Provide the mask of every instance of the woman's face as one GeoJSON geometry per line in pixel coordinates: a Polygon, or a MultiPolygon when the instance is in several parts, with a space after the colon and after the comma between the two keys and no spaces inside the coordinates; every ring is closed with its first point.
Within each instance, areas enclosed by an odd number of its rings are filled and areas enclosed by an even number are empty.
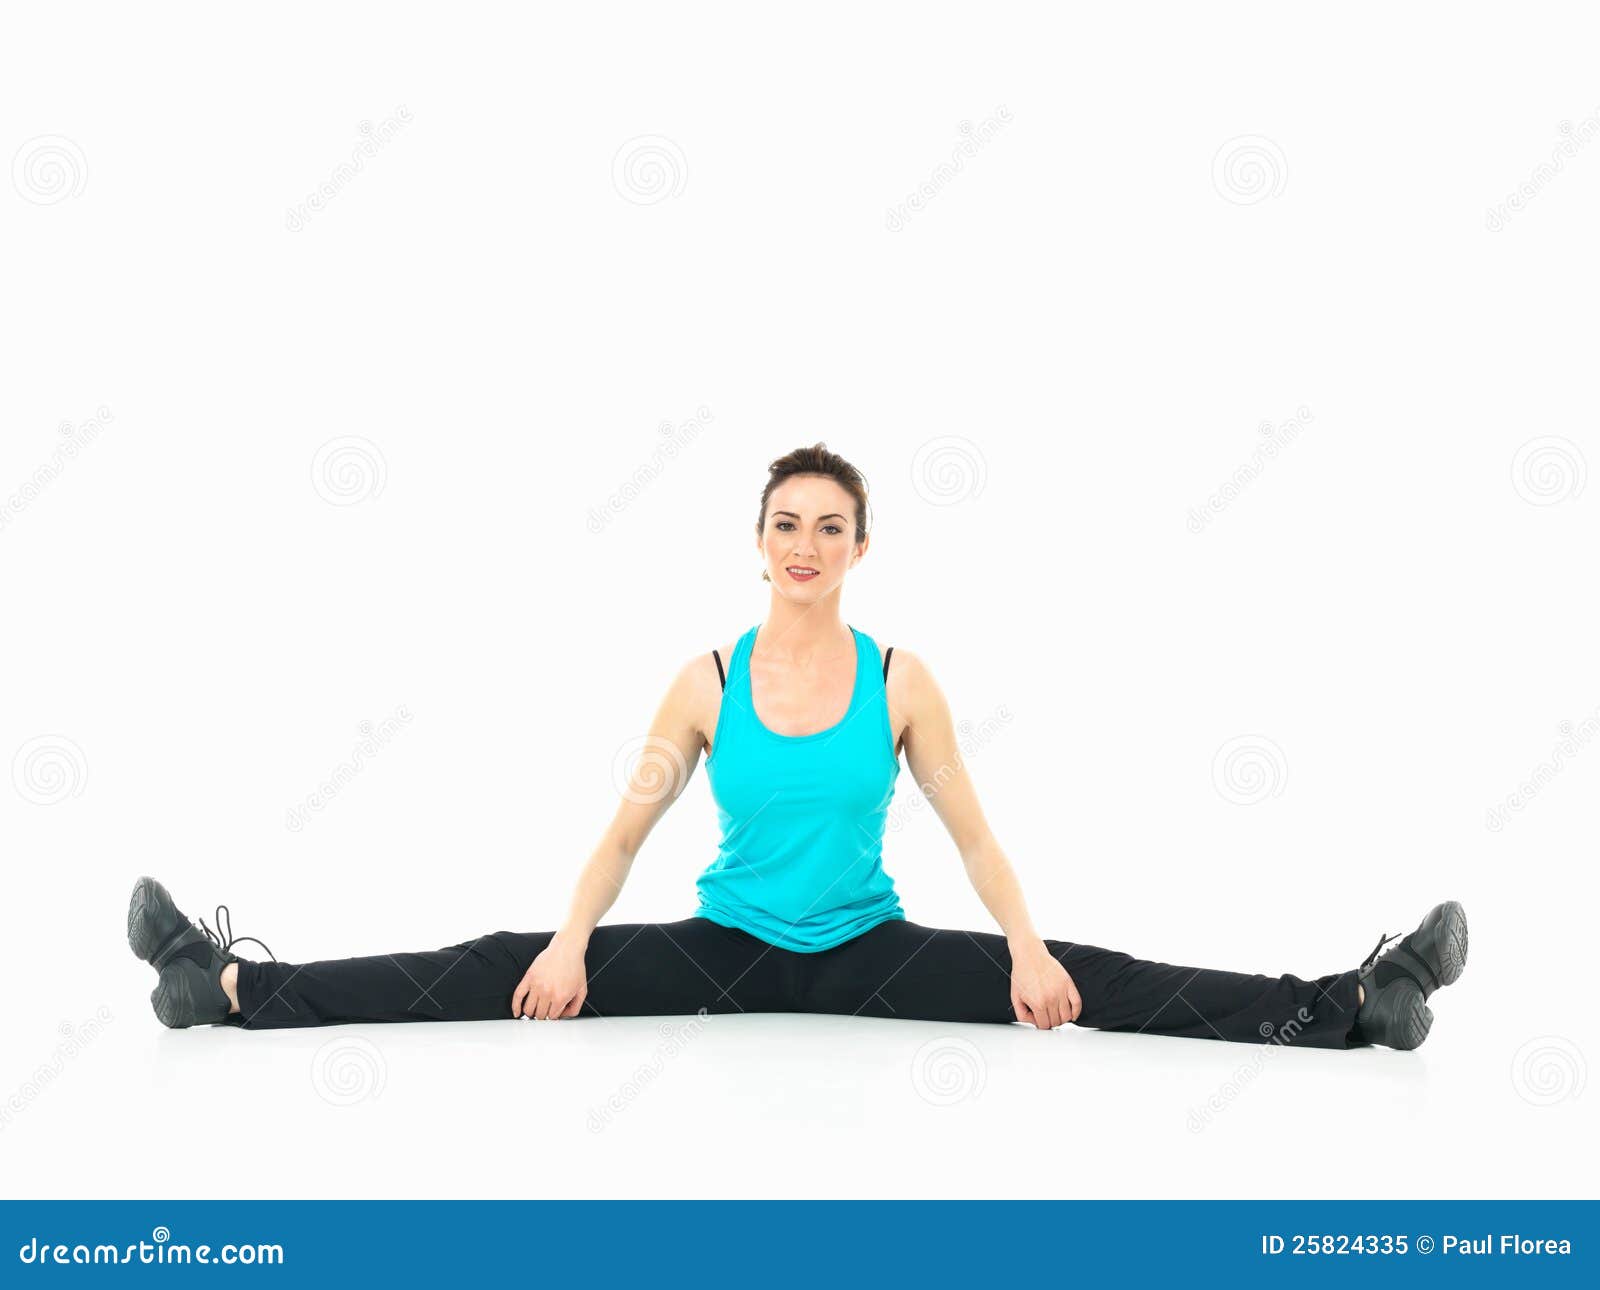
{"type": "Polygon", "coordinates": [[[775,588],[788,597],[812,602],[841,585],[845,573],[867,549],[865,540],[858,549],[855,540],[855,503],[850,494],[831,478],[819,476],[792,476],[774,490],[770,497],[760,544],[767,573],[775,588]],[[796,575],[795,569],[815,570],[815,576],[796,575]]]}

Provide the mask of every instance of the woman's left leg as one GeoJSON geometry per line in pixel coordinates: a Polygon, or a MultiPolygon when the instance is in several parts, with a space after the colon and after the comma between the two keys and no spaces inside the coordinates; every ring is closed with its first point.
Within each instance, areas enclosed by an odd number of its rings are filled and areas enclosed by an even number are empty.
{"type": "MultiPolygon", "coordinates": [[[[1341,1049],[1366,1043],[1350,1035],[1358,1013],[1358,969],[1308,979],[1176,966],[1084,944],[1045,938],[1044,945],[1074,979],[1084,1005],[1076,1024],[1097,1029],[1341,1049]]],[[[1006,1023],[1018,1020],[1011,1002],[1011,955],[1001,934],[925,927],[902,919],[889,919],[843,945],[807,956],[802,1006],[809,1011],[929,1020],[1006,1023]]]]}

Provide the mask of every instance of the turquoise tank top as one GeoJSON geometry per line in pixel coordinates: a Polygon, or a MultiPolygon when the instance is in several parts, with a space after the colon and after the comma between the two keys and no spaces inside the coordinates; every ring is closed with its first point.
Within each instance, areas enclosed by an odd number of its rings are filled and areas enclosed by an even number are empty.
{"type": "Polygon", "coordinates": [[[740,637],[728,664],[713,748],[706,767],[723,837],[716,858],[697,879],[698,916],[741,930],[781,948],[809,953],[834,947],[891,918],[905,918],[892,880],[882,867],[882,839],[900,765],[894,744],[878,647],[873,639],[851,626],[856,645],[856,675],[849,707],[839,723],[815,733],[788,737],[771,731],[757,718],[751,696],[749,661],[759,624],[740,637]]]}

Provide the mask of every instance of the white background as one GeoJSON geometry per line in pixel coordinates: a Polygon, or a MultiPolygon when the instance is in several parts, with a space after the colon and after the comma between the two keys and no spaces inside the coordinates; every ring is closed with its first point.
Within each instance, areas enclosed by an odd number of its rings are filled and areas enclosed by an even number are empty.
{"type": "MultiPolygon", "coordinates": [[[[8,1195],[493,1196],[1559,1196],[1592,1193],[1597,739],[1595,574],[1600,426],[1595,383],[1600,19],[1586,6],[1143,7],[1106,13],[1055,6],[282,6],[254,15],[192,5],[11,10],[0,45],[0,237],[4,306],[0,352],[0,839],[5,1000],[0,1184],[8,1195]],[[133,880],[155,874],[192,918],[220,903],[285,961],[440,947],[500,928],[550,929],[616,803],[616,765],[684,661],[760,621],[768,605],[752,532],[767,461],[817,439],[861,466],[872,488],[873,547],[844,587],[844,619],[927,659],[962,723],[1011,717],[970,759],[980,796],[1043,933],[1191,965],[1310,976],[1345,969],[1447,897],[1471,915],[1472,962],[1417,1053],[1304,1051],[1186,1039],[811,1016],[714,1017],[661,1058],[663,1019],[166,1032],[122,927],[133,880]],[[285,817],[399,707],[414,719],[299,832],[285,817]],[[1486,816],[1550,759],[1568,721],[1579,749],[1495,830],[1486,816]],[[1303,408],[1302,430],[1214,510],[1207,500],[1303,408]],[[410,116],[347,182],[331,179],[376,123],[410,116]],[[319,474],[325,444],[363,438],[353,474],[319,474]],[[1255,780],[1217,760],[1241,736],[1267,752],[1255,780]],[[934,178],[968,135],[1005,111],[961,171],[934,178]],[[665,172],[625,165],[638,137],[655,136],[665,172]],[[324,183],[334,194],[296,228],[290,214],[324,183]]],[[[684,918],[717,839],[703,771],[643,850],[609,922],[684,918]]],[[[925,803],[887,843],[885,862],[916,922],[993,930],[925,803]]]]}

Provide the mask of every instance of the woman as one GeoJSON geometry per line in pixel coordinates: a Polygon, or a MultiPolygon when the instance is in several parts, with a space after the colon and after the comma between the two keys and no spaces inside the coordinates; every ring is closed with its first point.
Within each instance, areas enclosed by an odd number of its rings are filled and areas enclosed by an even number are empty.
{"type": "Polygon", "coordinates": [[[647,746],[609,829],[581,873],[567,918],[554,933],[495,932],[441,950],[294,964],[243,960],[219,905],[216,930],[189,922],[160,883],[141,877],[129,903],[130,947],[161,973],[151,1004],[168,1027],[223,1023],[262,1029],[351,1022],[795,1011],[1055,1027],[1068,1022],[1101,1029],[1337,1048],[1377,1044],[1411,1050],[1428,1036],[1432,991],[1457,979],[1466,961],[1468,927],[1459,902],[1442,902],[1394,948],[1385,935],[1359,968],[1310,980],[1178,967],[1078,943],[1039,937],[1015,875],[988,826],[959,753],[948,707],[926,665],[910,651],[885,649],[840,618],[842,584],[868,550],[866,487],[857,469],[819,443],[772,462],[755,530],[771,598],[764,622],[682,668],[658,709],[647,746]],[[934,929],[908,921],[882,863],[881,845],[901,753],[960,851],[969,879],[1002,933],[934,929]],[[644,840],[685,786],[702,748],[722,831],[718,856],[698,878],[699,909],[689,918],[667,923],[602,924],[644,840]]]}

